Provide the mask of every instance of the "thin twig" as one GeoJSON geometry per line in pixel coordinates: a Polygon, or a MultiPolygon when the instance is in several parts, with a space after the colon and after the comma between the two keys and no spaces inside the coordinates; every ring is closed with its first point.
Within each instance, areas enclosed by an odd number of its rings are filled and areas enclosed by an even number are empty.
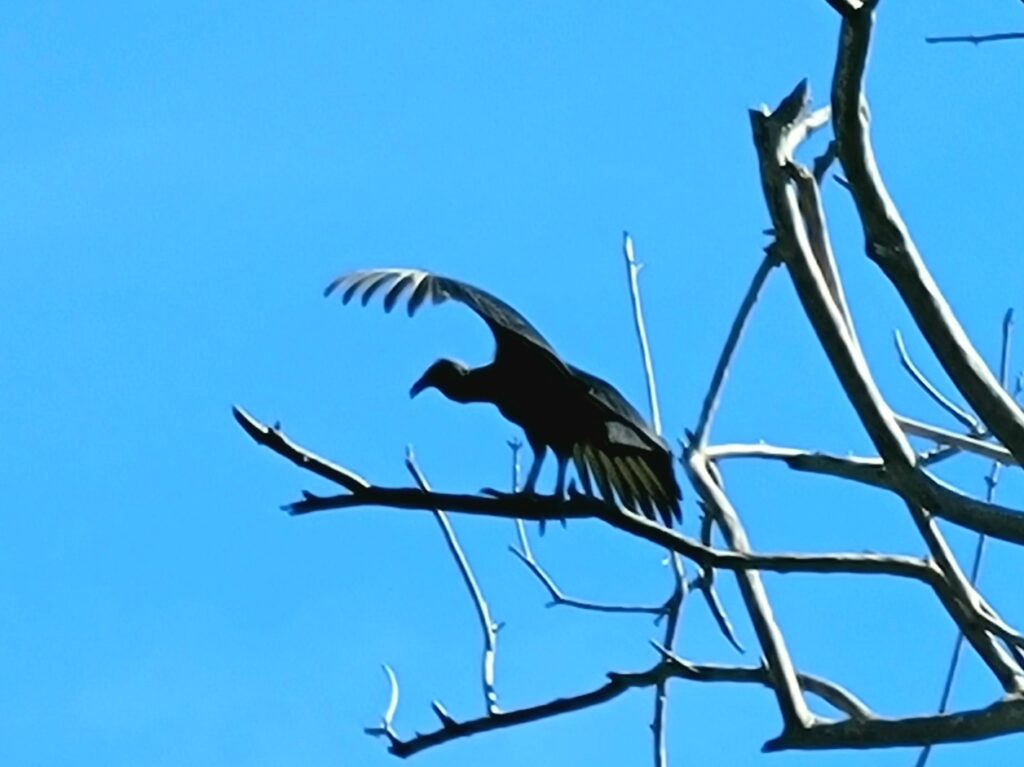
{"type": "Polygon", "coordinates": [[[931,440],[938,444],[955,448],[960,451],[972,453],[1008,465],[1018,465],[1017,458],[1001,445],[987,442],[975,437],[956,433],[927,423],[896,414],[895,419],[901,430],[907,434],[931,440]]]}
{"type": "Polygon", "coordinates": [[[988,42],[1016,40],[1024,39],[1024,32],[1011,32],[1009,33],[996,33],[981,35],[937,36],[930,36],[925,38],[925,42],[929,44],[956,43],[970,43],[976,45],[988,42]]]}
{"type": "Polygon", "coordinates": [[[551,598],[548,607],[563,605],[578,609],[596,612],[628,614],[647,614],[658,616],[665,614],[666,610],[666,605],[655,605],[649,606],[603,603],[579,599],[567,596],[561,591],[550,574],[537,562],[531,553],[522,551],[510,546],[509,550],[523,563],[546,588],[551,598]]]}
{"type": "Polygon", "coordinates": [[[382,668],[388,680],[389,686],[389,701],[379,726],[365,728],[364,732],[369,735],[387,737],[393,745],[398,739],[397,735],[393,726],[393,721],[399,701],[399,686],[396,676],[388,664],[383,664],[382,668]]]}
{"type": "MultiPolygon", "coordinates": [[[[938,707],[939,714],[947,712],[951,700],[953,687],[960,662],[965,641],[965,634],[958,630],[938,707]]],[[[1008,387],[1009,367],[1013,321],[1013,312],[1012,308],[1006,312],[1002,325],[1002,339],[1000,365],[1000,381],[1004,387],[1008,387]]],[[[970,582],[972,586],[977,587],[986,548],[987,537],[982,533],[978,535],[970,572],[970,582]]],[[[986,487],[986,502],[994,503],[1002,464],[994,460],[985,479],[986,487]]],[[[932,751],[930,743],[922,749],[916,762],[916,767],[925,767],[932,751]]]]}
{"type": "Polygon", "coordinates": [[[720,355],[705,397],[692,441],[700,448],[706,445],[711,423],[718,406],[731,363],[755,304],[771,270],[780,264],[773,245],[768,247],[754,275],[733,321],[728,335],[720,355]]]}
{"type": "Polygon", "coordinates": [[[643,265],[638,263],[635,258],[632,238],[628,232],[623,232],[623,250],[635,326],[641,353],[652,423],[656,434],[662,435],[662,428],[660,410],[652,361],[645,324],[638,281],[638,276],[643,265]]]}
{"type": "Polygon", "coordinates": [[[975,417],[954,403],[934,386],[913,362],[908,353],[903,341],[902,334],[897,330],[894,334],[894,340],[899,358],[902,366],[926,393],[941,407],[972,432],[978,430],[979,422],[975,417]]]}
{"type": "MultiPolygon", "coordinates": [[[[653,428],[658,437],[662,435],[661,415],[649,344],[645,324],[638,278],[641,266],[635,259],[632,239],[627,232],[623,232],[623,251],[636,333],[641,354],[653,428]]],[[[668,552],[674,575],[674,592],[665,605],[666,626],[664,644],[671,650],[675,643],[686,585],[682,562],[678,553],[668,552]]],[[[665,724],[667,708],[667,680],[660,680],[655,687],[655,707],[652,725],[655,767],[667,767],[666,729],[665,724]]]]}
{"type": "Polygon", "coordinates": [[[258,421],[242,408],[233,405],[232,412],[235,420],[250,437],[259,444],[269,448],[297,465],[337,484],[354,493],[370,487],[370,483],[358,475],[348,470],[310,453],[289,440],[280,429],[279,424],[271,427],[258,421]]]}
{"type": "MultiPolygon", "coordinates": [[[[666,607],[666,624],[662,645],[667,652],[674,652],[682,610],[687,591],[687,583],[681,557],[675,553],[670,553],[670,560],[675,581],[674,591],[666,607]]],[[[667,685],[669,680],[666,678],[658,681],[655,687],[655,706],[652,724],[653,743],[654,747],[655,767],[667,767],[666,723],[668,696],[667,685]]]]}
{"type": "MultiPolygon", "coordinates": [[[[690,585],[699,589],[704,596],[710,610],[721,632],[734,649],[741,653],[745,653],[745,649],[738,639],[731,621],[722,604],[714,585],[715,581],[715,569],[710,567],[702,567],[701,572],[690,585]]],[[[701,499],[699,505],[702,511],[700,535],[701,544],[711,547],[714,527],[716,523],[714,509],[709,506],[701,499]]]]}
{"type": "MultiPolygon", "coordinates": [[[[445,512],[438,508],[433,508],[432,511],[441,528],[450,551],[458,566],[460,573],[474,603],[483,635],[482,674],[482,684],[486,710],[492,715],[498,712],[496,691],[494,682],[497,634],[497,629],[491,618],[489,608],[466,557],[445,512]]],[[[424,493],[432,492],[428,482],[416,463],[412,448],[408,446],[405,461],[406,468],[424,493]]]]}

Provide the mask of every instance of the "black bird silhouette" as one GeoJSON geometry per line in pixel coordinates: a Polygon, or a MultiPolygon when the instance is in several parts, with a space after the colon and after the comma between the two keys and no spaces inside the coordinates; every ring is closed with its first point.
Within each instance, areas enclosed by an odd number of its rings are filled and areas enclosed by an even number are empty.
{"type": "Polygon", "coordinates": [[[652,519],[658,514],[667,526],[681,519],[681,492],[673,471],[671,453],[665,441],[653,431],[640,414],[611,384],[564,362],[541,334],[516,310],[490,293],[463,282],[414,269],[388,268],[352,272],[338,277],[325,289],[325,296],[339,290],[344,304],[360,294],[363,306],[382,289],[384,308],[389,313],[407,292],[409,317],[428,301],[436,305],[450,299],[465,305],[484,320],[494,335],[497,350],[491,364],[471,369],[451,359],[441,359],[432,364],[410,390],[411,397],[432,386],[454,402],[487,402],[495,404],[504,417],[522,427],[535,456],[523,490],[533,494],[547,448],[552,448],[557,460],[556,496],[564,496],[567,463],[571,457],[585,492],[591,493],[591,474],[604,498],[612,503],[616,494],[623,505],[652,519]]]}

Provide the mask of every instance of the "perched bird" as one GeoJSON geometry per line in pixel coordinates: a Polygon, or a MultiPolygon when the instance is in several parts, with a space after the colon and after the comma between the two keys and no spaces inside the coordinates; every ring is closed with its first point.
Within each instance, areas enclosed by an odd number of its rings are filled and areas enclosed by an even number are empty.
{"type": "Polygon", "coordinates": [[[591,493],[591,474],[603,497],[612,503],[616,494],[623,505],[654,520],[657,514],[667,526],[681,519],[681,492],[673,471],[672,455],[665,441],[651,429],[642,416],[610,383],[566,363],[536,329],[514,308],[487,292],[466,283],[414,269],[385,268],[352,272],[338,277],[325,289],[325,296],[338,291],[346,304],[359,294],[364,307],[381,290],[385,310],[390,312],[406,293],[409,317],[428,301],[436,305],[450,299],[471,308],[489,326],[497,345],[492,363],[472,369],[451,359],[441,359],[432,364],[410,390],[410,397],[432,387],[456,402],[487,402],[495,404],[504,417],[522,427],[535,456],[523,490],[533,494],[547,449],[551,448],[557,460],[556,496],[564,497],[567,464],[571,458],[585,492],[591,493]]]}

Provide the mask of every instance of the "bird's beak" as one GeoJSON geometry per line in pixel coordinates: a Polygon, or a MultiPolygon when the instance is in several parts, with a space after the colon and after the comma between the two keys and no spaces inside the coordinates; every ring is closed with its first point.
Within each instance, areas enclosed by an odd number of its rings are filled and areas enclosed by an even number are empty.
{"type": "Polygon", "coordinates": [[[422,391],[430,386],[426,379],[426,375],[417,380],[412,386],[409,393],[410,398],[414,398],[422,391]]]}

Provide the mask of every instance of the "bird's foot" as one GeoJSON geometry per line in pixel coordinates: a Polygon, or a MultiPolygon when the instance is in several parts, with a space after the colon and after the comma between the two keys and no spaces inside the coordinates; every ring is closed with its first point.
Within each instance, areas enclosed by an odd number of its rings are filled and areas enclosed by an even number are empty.
{"type": "MultiPolygon", "coordinates": [[[[574,489],[571,485],[569,499],[565,495],[549,494],[541,494],[531,491],[506,492],[487,487],[481,489],[481,494],[500,500],[510,501],[518,503],[549,503],[553,502],[560,503],[571,499],[574,489]]],[[[541,519],[539,523],[540,533],[544,534],[547,520],[541,519]]],[[[566,519],[557,517],[552,519],[559,521],[564,529],[566,525],[566,519]]]]}

